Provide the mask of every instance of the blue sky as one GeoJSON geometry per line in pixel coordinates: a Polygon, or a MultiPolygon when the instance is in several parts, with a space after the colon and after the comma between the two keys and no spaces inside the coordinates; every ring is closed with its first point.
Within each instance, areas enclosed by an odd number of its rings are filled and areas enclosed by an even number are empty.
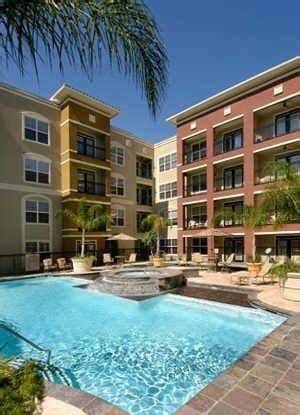
{"type": "Polygon", "coordinates": [[[21,78],[16,68],[11,66],[8,71],[3,65],[0,74],[3,81],[45,97],[49,97],[61,83],[66,82],[121,109],[121,114],[112,121],[114,125],[130,131],[136,135],[154,142],[174,134],[175,128],[165,121],[166,117],[211,95],[267,68],[300,54],[300,27],[299,23],[300,5],[299,0],[291,0],[285,4],[277,0],[269,1],[254,0],[245,2],[238,0],[219,0],[211,1],[189,0],[182,2],[171,0],[145,0],[155,16],[165,40],[170,60],[167,96],[155,122],[151,117],[146,104],[132,82],[116,72],[104,67],[101,72],[95,73],[93,81],[89,81],[84,74],[74,68],[66,70],[63,76],[57,69],[50,70],[47,65],[40,65],[40,78],[38,83],[31,65],[28,65],[25,76],[21,78]]]}

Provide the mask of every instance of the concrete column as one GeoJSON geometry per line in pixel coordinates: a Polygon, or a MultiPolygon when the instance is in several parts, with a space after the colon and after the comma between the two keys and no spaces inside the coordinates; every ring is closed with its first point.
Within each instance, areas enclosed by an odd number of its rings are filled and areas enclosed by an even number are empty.
{"type": "MultiPolygon", "coordinates": [[[[214,131],[212,127],[207,130],[206,136],[207,156],[207,167],[206,171],[207,175],[207,218],[208,228],[213,228],[214,207],[214,203],[213,199],[214,193],[214,168],[213,163],[214,135],[214,131]]],[[[214,251],[214,237],[209,237],[207,242],[208,244],[208,255],[212,255],[214,251]]]]}

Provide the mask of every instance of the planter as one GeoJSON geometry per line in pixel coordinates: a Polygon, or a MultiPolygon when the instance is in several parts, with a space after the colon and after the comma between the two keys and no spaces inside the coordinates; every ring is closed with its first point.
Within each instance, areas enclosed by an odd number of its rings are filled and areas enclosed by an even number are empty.
{"type": "Polygon", "coordinates": [[[251,277],[256,277],[258,275],[262,268],[262,263],[258,262],[255,262],[251,263],[247,263],[248,270],[250,274],[251,277]]]}
{"type": "Polygon", "coordinates": [[[295,301],[300,301],[300,273],[294,273],[292,272],[287,274],[287,277],[284,283],[283,288],[283,297],[288,300],[295,301]]]}
{"type": "Polygon", "coordinates": [[[164,258],[160,257],[153,257],[153,265],[156,267],[163,267],[165,265],[164,258]]]}
{"type": "Polygon", "coordinates": [[[71,258],[73,266],[73,270],[75,274],[76,273],[80,274],[90,272],[94,259],[93,257],[85,257],[83,258],[78,257],[74,258],[71,258]]]}

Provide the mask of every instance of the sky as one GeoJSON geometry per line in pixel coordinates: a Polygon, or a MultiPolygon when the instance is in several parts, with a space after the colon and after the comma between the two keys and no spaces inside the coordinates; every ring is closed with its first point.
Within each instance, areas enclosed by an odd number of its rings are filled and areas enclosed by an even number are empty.
{"type": "Polygon", "coordinates": [[[253,0],[249,1],[233,0],[216,0],[212,1],[190,0],[183,1],[165,0],[144,0],[152,12],[160,28],[167,49],[169,60],[169,73],[167,95],[155,120],[151,117],[146,102],[141,96],[134,83],[121,74],[106,67],[94,74],[93,80],[89,81],[84,73],[76,67],[66,69],[62,75],[57,68],[50,69],[48,64],[39,64],[39,81],[35,76],[33,67],[28,63],[25,75],[21,77],[16,67],[12,65],[8,69],[0,64],[0,76],[2,81],[46,98],[50,97],[63,81],[96,97],[122,110],[120,115],[113,119],[112,124],[120,128],[130,131],[136,136],[155,142],[175,134],[175,127],[164,120],[169,116],[245,79],[279,63],[300,54],[300,26],[299,22],[300,8],[300,0],[291,0],[285,3],[274,0],[253,0]]]}

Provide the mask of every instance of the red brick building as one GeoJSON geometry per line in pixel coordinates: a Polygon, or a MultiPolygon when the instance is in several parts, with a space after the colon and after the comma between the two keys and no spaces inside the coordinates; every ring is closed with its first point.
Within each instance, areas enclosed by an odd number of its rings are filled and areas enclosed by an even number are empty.
{"type": "Polygon", "coordinates": [[[300,259],[300,223],[290,223],[276,230],[270,225],[252,230],[230,220],[221,220],[217,227],[225,236],[210,236],[206,238],[198,238],[199,229],[212,228],[216,211],[225,206],[237,211],[243,204],[253,204],[264,191],[267,184],[275,180],[273,176],[265,174],[264,167],[268,161],[281,159],[288,161],[300,169],[300,57],[297,57],[261,73],[192,106],[168,118],[177,127],[178,220],[178,253],[189,252],[198,252],[212,254],[217,247],[220,253],[236,252],[236,260],[243,260],[256,249],[256,253],[263,254],[266,248],[272,248],[272,254],[277,256],[284,255],[300,259]]]}

